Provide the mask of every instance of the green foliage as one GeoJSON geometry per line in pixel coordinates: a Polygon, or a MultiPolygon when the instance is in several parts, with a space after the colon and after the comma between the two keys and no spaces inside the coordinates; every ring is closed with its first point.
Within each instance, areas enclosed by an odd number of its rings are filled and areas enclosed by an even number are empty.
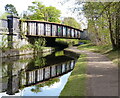
{"type": "Polygon", "coordinates": [[[88,2],[87,4],[86,2],[83,8],[84,13],[86,17],[88,20],[88,32],[90,32],[89,37],[90,35],[90,38],[94,44],[99,45],[112,44],[112,46],[114,49],[119,47],[120,45],[119,45],[120,43],[119,38],[120,40],[119,35],[119,29],[117,28],[120,28],[119,25],[120,27],[120,21],[119,23],[120,17],[120,12],[119,14],[120,10],[120,2],[92,2],[88,2]]]}
{"type": "Polygon", "coordinates": [[[38,56],[36,57],[35,58],[35,66],[40,66],[38,67],[42,66],[45,66],[46,64],[46,59],[38,56]]]}
{"type": "Polygon", "coordinates": [[[89,50],[95,52],[101,53],[105,55],[109,58],[115,63],[118,64],[120,59],[118,56],[120,55],[120,53],[119,49],[117,50],[113,50],[111,45],[108,44],[108,45],[97,46],[94,44],[90,42],[87,43],[79,46],[78,49],[85,50],[89,50]]]}
{"type": "Polygon", "coordinates": [[[86,91],[85,93],[86,89],[86,83],[85,85],[86,81],[86,64],[87,66],[86,61],[86,57],[85,59],[86,56],[82,54],[78,59],[77,63],[76,63],[75,67],[70,76],[67,83],[60,94],[60,96],[85,96],[86,95],[86,91]]]}
{"type": "Polygon", "coordinates": [[[71,17],[66,17],[68,18],[64,18],[63,23],[66,25],[71,26],[76,28],[81,29],[81,27],[79,23],[73,18],[71,17]]]}
{"type": "Polygon", "coordinates": [[[47,7],[40,2],[34,1],[36,2],[32,2],[33,5],[28,7],[29,13],[29,15],[24,15],[25,17],[23,18],[28,18],[34,20],[42,20],[52,22],[60,22],[59,18],[61,13],[60,10],[56,9],[56,8],[51,6],[47,7]]]}
{"type": "Polygon", "coordinates": [[[13,7],[15,6],[11,4],[7,4],[5,7],[5,11],[10,14],[13,15],[18,16],[18,14],[15,7],[13,7]]]}
{"type": "Polygon", "coordinates": [[[81,42],[85,44],[92,42],[89,40],[81,40],[78,42],[81,42]]]}
{"type": "Polygon", "coordinates": [[[78,44],[79,42],[79,40],[77,39],[61,39],[57,38],[56,41],[63,44],[71,46],[75,44],[78,44]]]}
{"type": "Polygon", "coordinates": [[[55,54],[55,56],[63,56],[64,55],[64,51],[57,51],[55,54]]]}
{"type": "Polygon", "coordinates": [[[20,50],[26,50],[33,49],[33,46],[30,44],[26,44],[28,45],[23,45],[23,46],[18,49],[20,50]]]}
{"type": "Polygon", "coordinates": [[[35,93],[41,92],[42,91],[38,88],[40,87],[34,87],[36,88],[32,88],[31,91],[35,93]]]}
{"type": "Polygon", "coordinates": [[[50,7],[46,7],[44,13],[44,18],[45,16],[44,20],[51,22],[60,22],[59,18],[60,16],[60,12],[61,14],[60,10],[56,9],[55,7],[49,6],[50,7]]]}
{"type": "Polygon", "coordinates": [[[39,38],[38,40],[37,38],[33,46],[33,47],[36,52],[41,52],[42,50],[42,46],[43,48],[46,44],[46,42],[45,38],[39,38]]]}
{"type": "Polygon", "coordinates": [[[4,12],[6,13],[3,13],[0,17],[0,19],[7,19],[7,16],[11,14],[4,12]]]}
{"type": "MultiPolygon", "coordinates": [[[[43,11],[45,8],[45,6],[40,3],[42,2],[40,2],[34,1],[36,2],[32,2],[33,6],[28,6],[28,9],[30,13],[27,17],[30,19],[35,20],[45,20],[43,18],[44,16],[43,11]]],[[[24,18],[25,18],[25,17],[24,16],[24,18]]]]}
{"type": "Polygon", "coordinates": [[[35,53],[43,52],[41,51],[46,48],[44,48],[46,44],[46,42],[45,38],[42,38],[42,37],[34,40],[36,41],[32,44],[23,45],[23,46],[18,49],[21,50],[28,50],[33,49],[35,53]]]}
{"type": "Polygon", "coordinates": [[[7,43],[7,38],[5,34],[3,34],[2,39],[2,41],[0,43],[1,47],[0,48],[2,51],[5,47],[6,49],[7,43]]]}
{"type": "Polygon", "coordinates": [[[99,15],[103,9],[103,5],[100,3],[86,3],[84,7],[84,12],[88,20],[88,29],[90,33],[90,38],[93,42],[93,43],[98,45],[105,44],[110,44],[110,40],[108,26],[108,22],[106,18],[107,18],[105,13],[104,17],[100,16],[99,15]],[[99,17],[101,18],[96,18],[99,17]]]}
{"type": "MultiPolygon", "coordinates": [[[[19,48],[19,50],[30,50],[30,49],[33,49],[35,53],[39,53],[39,52],[42,52],[43,49],[47,49],[45,48],[46,42],[45,38],[42,38],[42,37],[41,38],[35,39],[35,41],[34,44],[27,44],[27,45],[24,45],[22,47],[19,48]]],[[[47,48],[48,49],[48,48],[47,48]]]]}
{"type": "Polygon", "coordinates": [[[13,42],[11,41],[8,42],[8,39],[6,34],[3,34],[2,37],[2,41],[0,43],[0,50],[5,51],[11,48],[8,47],[8,43],[9,43],[13,42]]]}

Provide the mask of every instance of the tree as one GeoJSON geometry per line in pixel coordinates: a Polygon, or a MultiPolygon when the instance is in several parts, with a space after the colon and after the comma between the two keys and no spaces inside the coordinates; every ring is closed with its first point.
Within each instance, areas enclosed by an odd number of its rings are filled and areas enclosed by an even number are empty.
{"type": "MultiPolygon", "coordinates": [[[[120,39],[119,41],[120,30],[118,29],[120,25],[119,26],[120,20],[120,12],[119,14],[120,10],[120,2],[102,2],[94,3],[88,2],[90,3],[86,3],[84,6],[84,10],[83,10],[88,20],[89,24],[88,23],[89,28],[88,29],[94,33],[91,34],[97,34],[95,35],[99,38],[96,38],[98,40],[99,39],[100,43],[103,39],[103,36],[106,37],[105,34],[106,36],[106,32],[108,36],[107,35],[108,39],[106,39],[110,41],[108,42],[111,42],[113,49],[118,49],[116,48],[120,47],[120,39]]],[[[103,41],[102,43],[104,43],[103,41]]]]}
{"type": "Polygon", "coordinates": [[[29,13],[28,18],[34,20],[44,20],[44,16],[43,12],[45,8],[44,4],[43,6],[41,2],[34,1],[36,2],[32,2],[33,6],[28,6],[28,9],[29,13]]]}
{"type": "Polygon", "coordinates": [[[9,15],[11,14],[9,14],[5,12],[5,14],[4,12],[1,16],[0,14],[0,19],[7,19],[8,14],[9,15]]]}
{"type": "Polygon", "coordinates": [[[5,7],[5,11],[10,14],[13,15],[19,16],[18,15],[18,14],[15,7],[13,7],[15,6],[11,4],[7,4],[5,7]]]}
{"type": "Polygon", "coordinates": [[[56,9],[55,7],[49,6],[50,7],[46,7],[43,13],[44,13],[44,20],[51,22],[60,22],[59,18],[61,13],[60,10],[56,9]]]}
{"type": "Polygon", "coordinates": [[[44,5],[43,6],[41,2],[34,1],[36,2],[32,2],[33,4],[33,6],[29,6],[28,8],[29,12],[29,16],[28,14],[29,19],[36,20],[43,20],[51,22],[60,22],[59,18],[60,16],[60,12],[61,14],[60,10],[56,9],[56,8],[51,6],[47,7],[44,5]]]}
{"type": "Polygon", "coordinates": [[[108,27],[108,22],[106,18],[106,14],[105,13],[103,18],[102,16],[104,15],[101,16],[100,14],[103,8],[102,4],[100,3],[96,3],[92,2],[90,3],[86,3],[83,8],[84,13],[86,18],[87,18],[88,22],[88,30],[90,33],[90,38],[93,42],[94,43],[97,45],[106,44],[110,44],[109,32],[108,27]]]}
{"type": "Polygon", "coordinates": [[[81,28],[80,24],[73,18],[71,17],[67,17],[65,18],[64,18],[63,22],[65,25],[72,26],[76,28],[81,29],[81,28]]]}
{"type": "MultiPolygon", "coordinates": [[[[88,32],[90,32],[90,38],[93,42],[94,43],[98,45],[100,45],[111,44],[114,50],[115,49],[120,48],[120,28],[119,30],[120,26],[120,2],[88,2],[82,3],[83,7],[82,9],[83,9],[81,13],[80,9],[81,10],[80,8],[81,2],[80,0],[76,0],[75,4],[76,6],[71,8],[72,10],[73,11],[77,13],[78,11],[78,14],[82,14],[87,18],[88,24],[88,32]]],[[[69,0],[62,0],[65,2],[71,1],[69,0]]],[[[79,18],[80,15],[78,15],[79,18]]]]}

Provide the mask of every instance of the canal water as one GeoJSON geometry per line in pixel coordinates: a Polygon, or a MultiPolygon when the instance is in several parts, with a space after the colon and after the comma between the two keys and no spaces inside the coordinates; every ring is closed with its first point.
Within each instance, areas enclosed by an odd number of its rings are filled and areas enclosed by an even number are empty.
{"type": "Polygon", "coordinates": [[[0,78],[0,83],[2,87],[0,87],[0,97],[3,96],[59,96],[67,81],[75,65],[77,58],[69,57],[71,56],[66,56],[64,53],[64,51],[57,51],[59,52],[54,52],[50,54],[46,54],[30,55],[16,56],[8,58],[1,58],[1,65],[0,65],[2,69],[2,75],[0,78]]]}

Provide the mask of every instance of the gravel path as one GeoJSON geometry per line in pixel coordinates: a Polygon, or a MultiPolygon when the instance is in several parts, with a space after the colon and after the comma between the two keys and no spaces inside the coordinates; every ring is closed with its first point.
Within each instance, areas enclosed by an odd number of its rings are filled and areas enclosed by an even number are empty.
{"type": "Polygon", "coordinates": [[[87,96],[118,96],[118,66],[112,63],[112,61],[111,61],[106,57],[105,56],[98,53],[94,53],[90,51],[82,50],[78,50],[77,47],[71,47],[71,50],[75,51],[79,53],[83,53],[87,55],[87,74],[86,72],[87,76],[87,80],[86,82],[87,88],[87,96]]]}

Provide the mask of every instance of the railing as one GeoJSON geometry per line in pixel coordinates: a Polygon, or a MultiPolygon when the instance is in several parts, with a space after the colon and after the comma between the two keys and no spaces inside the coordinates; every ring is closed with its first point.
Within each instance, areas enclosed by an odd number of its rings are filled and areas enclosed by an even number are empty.
{"type": "Polygon", "coordinates": [[[72,26],[68,26],[61,24],[49,22],[39,21],[31,20],[27,20],[25,21],[20,21],[21,27],[21,31],[24,32],[25,35],[32,36],[36,36],[51,37],[56,37],[60,38],[58,37],[62,38],[60,37],[65,38],[80,38],[80,33],[84,31],[81,31],[81,30],[71,27],[72,26]]]}

